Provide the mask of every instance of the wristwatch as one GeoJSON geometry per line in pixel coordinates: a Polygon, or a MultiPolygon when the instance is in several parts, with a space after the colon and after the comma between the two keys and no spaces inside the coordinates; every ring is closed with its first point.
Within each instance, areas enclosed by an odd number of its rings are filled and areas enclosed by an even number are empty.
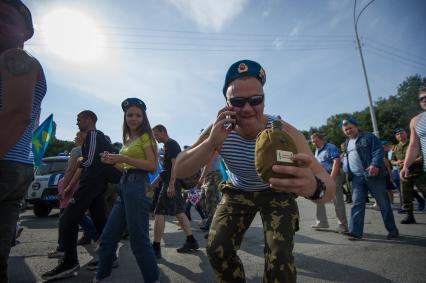
{"type": "Polygon", "coordinates": [[[308,199],[313,200],[318,200],[322,198],[325,194],[326,190],[326,187],[324,183],[321,179],[316,176],[314,176],[316,181],[316,187],[315,191],[312,196],[308,197],[308,199]]]}

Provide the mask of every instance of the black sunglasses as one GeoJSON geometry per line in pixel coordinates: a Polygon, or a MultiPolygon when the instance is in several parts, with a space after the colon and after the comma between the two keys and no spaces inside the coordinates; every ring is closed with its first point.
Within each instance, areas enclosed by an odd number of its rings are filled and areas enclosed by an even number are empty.
{"type": "Polygon", "coordinates": [[[418,101],[421,102],[426,102],[426,96],[422,96],[418,98],[418,101]]]}
{"type": "Polygon", "coordinates": [[[255,106],[261,104],[264,100],[264,95],[255,95],[247,98],[243,97],[235,97],[229,98],[229,100],[230,104],[234,107],[245,107],[243,106],[247,103],[251,106],[255,106]]]}

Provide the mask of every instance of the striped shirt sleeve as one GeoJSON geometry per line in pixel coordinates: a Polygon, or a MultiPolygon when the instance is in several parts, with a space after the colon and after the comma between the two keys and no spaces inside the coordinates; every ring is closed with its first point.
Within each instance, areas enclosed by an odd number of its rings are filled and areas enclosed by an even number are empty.
{"type": "Polygon", "coordinates": [[[86,168],[91,166],[93,162],[95,153],[96,152],[97,142],[97,132],[95,131],[90,131],[90,135],[86,138],[84,146],[84,149],[82,153],[83,155],[83,159],[81,163],[80,167],[86,167],[86,168]]]}

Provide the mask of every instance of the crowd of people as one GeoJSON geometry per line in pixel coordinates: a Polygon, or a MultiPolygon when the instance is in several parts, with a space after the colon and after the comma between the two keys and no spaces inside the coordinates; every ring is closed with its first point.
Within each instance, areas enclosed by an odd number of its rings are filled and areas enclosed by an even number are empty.
{"type": "MultiPolygon", "coordinates": [[[[325,205],[329,201],[333,202],[337,219],[337,231],[348,236],[349,240],[362,240],[366,204],[371,194],[380,210],[389,240],[399,237],[392,209],[393,195],[389,193],[393,183],[391,166],[395,166],[399,172],[403,206],[400,211],[407,214],[401,224],[414,224],[413,203],[416,187],[426,197],[424,154],[426,150],[426,111],[413,118],[410,124],[410,140],[404,128],[395,128],[394,134],[399,143],[393,149],[389,160],[385,157],[384,143],[371,133],[361,131],[356,120],[349,117],[341,121],[340,127],[347,138],[341,152],[320,133],[311,134],[311,142],[315,148],[314,154],[306,139],[296,128],[282,120],[278,114],[264,114],[266,72],[259,63],[249,60],[240,60],[231,65],[225,76],[223,95],[227,103],[193,144],[182,151],[180,145],[170,137],[166,127],[160,124],[151,127],[148,115],[149,109],[141,98],[126,98],[121,105],[123,115],[122,148],[116,151],[107,135],[96,128],[97,116],[93,111],[85,110],[77,114],[76,148],[72,149],[67,169],[59,184],[60,211],[57,247],[48,253],[49,257],[62,259],[56,267],[41,276],[45,280],[64,278],[75,275],[80,267],[77,250],[79,225],[83,226],[87,236],[97,244],[97,257],[87,265],[97,272],[93,282],[106,282],[114,267],[118,267],[117,245],[125,234],[129,237],[130,246],[145,282],[159,282],[158,261],[162,259],[161,244],[164,235],[166,216],[175,216],[186,238],[177,253],[190,253],[200,247],[192,231],[190,210],[193,205],[199,212],[207,239],[206,254],[219,282],[245,282],[244,266],[237,253],[247,230],[258,212],[261,216],[264,232],[264,282],[296,282],[297,274],[293,253],[295,232],[299,229],[299,214],[296,197],[311,199],[316,208],[316,223],[311,226],[315,229],[329,229],[325,205]],[[295,152],[277,151],[277,161],[284,160],[294,166],[283,165],[276,161],[270,169],[272,176],[265,181],[258,173],[257,164],[256,139],[259,133],[278,126],[296,144],[295,152]],[[150,215],[154,213],[154,235],[152,240],[149,234],[150,215]],[[352,205],[348,221],[343,194],[352,205]],[[159,165],[161,169],[157,177],[150,181],[149,175],[158,170],[159,165]],[[157,148],[157,144],[164,144],[161,151],[157,148]]],[[[46,83],[41,66],[37,60],[23,50],[23,43],[33,35],[31,13],[20,0],[0,0],[0,25],[6,31],[0,34],[0,120],[2,124],[0,131],[0,212],[3,220],[0,224],[0,283],[7,282],[7,262],[12,243],[16,235],[16,224],[19,214],[18,205],[33,177],[33,158],[31,150],[31,135],[46,89],[46,83]]],[[[426,87],[419,90],[419,102],[422,110],[426,110],[426,87]]]]}

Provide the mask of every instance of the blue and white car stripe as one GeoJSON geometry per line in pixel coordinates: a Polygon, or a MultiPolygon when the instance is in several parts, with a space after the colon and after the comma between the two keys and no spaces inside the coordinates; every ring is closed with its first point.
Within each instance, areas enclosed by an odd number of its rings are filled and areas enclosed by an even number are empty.
{"type": "Polygon", "coordinates": [[[57,174],[53,174],[49,177],[48,186],[49,187],[53,187],[58,186],[58,183],[60,179],[64,174],[63,173],[59,173],[57,174]]]}

